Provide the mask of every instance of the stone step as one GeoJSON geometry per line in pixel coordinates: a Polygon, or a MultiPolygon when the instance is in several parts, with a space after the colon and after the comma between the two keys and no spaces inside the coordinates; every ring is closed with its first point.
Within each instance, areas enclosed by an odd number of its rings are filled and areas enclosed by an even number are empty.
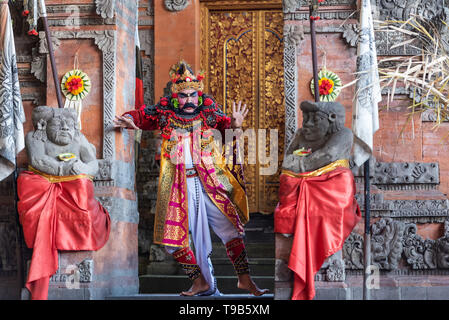
{"type": "MultiPolygon", "coordinates": [[[[181,267],[177,262],[173,260],[174,261],[154,262],[147,266],[146,271],[146,275],[184,275],[184,272],[181,267]]],[[[250,265],[251,275],[264,276],[274,276],[275,258],[250,258],[249,261],[250,265]]],[[[235,275],[233,266],[230,261],[228,257],[222,257],[218,258],[212,258],[212,262],[214,269],[216,275],[231,276],[235,275]]]]}
{"type": "MultiPolygon", "coordinates": [[[[155,262],[146,267],[146,275],[183,275],[184,273],[182,269],[176,261],[167,262],[155,262]]],[[[257,258],[255,259],[249,259],[251,274],[262,276],[274,276],[274,270],[275,258],[257,258]]],[[[230,276],[234,275],[234,268],[228,258],[212,258],[212,263],[214,267],[215,273],[216,275],[230,276]]]]}
{"type": "MultiPolygon", "coordinates": [[[[245,246],[247,254],[250,259],[255,258],[275,258],[275,245],[274,240],[270,243],[261,243],[247,242],[245,239],[245,246]]],[[[226,257],[226,251],[225,247],[222,243],[214,242],[212,245],[212,252],[211,259],[226,257]]]]}
{"type": "MultiPolygon", "coordinates": [[[[188,289],[191,285],[191,281],[184,275],[144,275],[139,277],[140,287],[139,294],[172,294],[181,292],[188,289]]],[[[245,293],[245,291],[237,288],[237,277],[235,276],[216,276],[217,281],[217,285],[221,293],[226,294],[240,294],[245,293]]],[[[261,288],[268,288],[272,294],[274,291],[274,276],[252,276],[252,278],[257,285],[261,288]]]]}
{"type": "MultiPolygon", "coordinates": [[[[275,258],[256,258],[254,259],[249,259],[251,275],[264,276],[274,276],[275,270],[275,258]]],[[[233,266],[231,262],[228,258],[212,258],[212,262],[214,269],[215,275],[231,276],[235,274],[233,266]]]]}
{"type": "Polygon", "coordinates": [[[202,297],[204,296],[192,297],[181,296],[178,294],[135,294],[137,295],[118,296],[114,296],[106,297],[105,300],[194,300],[198,301],[207,300],[258,300],[256,301],[265,300],[274,300],[274,294],[266,294],[262,296],[258,297],[253,296],[248,294],[224,294],[221,296],[216,296],[202,297]]]}

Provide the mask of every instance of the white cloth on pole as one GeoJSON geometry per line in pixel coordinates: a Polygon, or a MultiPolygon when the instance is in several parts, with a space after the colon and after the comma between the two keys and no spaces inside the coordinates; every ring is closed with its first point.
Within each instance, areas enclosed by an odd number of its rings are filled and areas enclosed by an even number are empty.
{"type": "Polygon", "coordinates": [[[373,151],[373,138],[374,134],[379,128],[378,103],[382,100],[377,62],[377,57],[373,23],[370,0],[362,0],[360,19],[360,31],[357,55],[357,73],[356,94],[353,105],[353,111],[352,128],[354,135],[354,161],[357,166],[360,166],[369,159],[373,151]]]}
{"type": "Polygon", "coordinates": [[[16,155],[25,148],[23,125],[25,118],[20,90],[14,39],[10,14],[7,1],[0,1],[0,181],[2,181],[14,172],[16,165],[16,155]]]}

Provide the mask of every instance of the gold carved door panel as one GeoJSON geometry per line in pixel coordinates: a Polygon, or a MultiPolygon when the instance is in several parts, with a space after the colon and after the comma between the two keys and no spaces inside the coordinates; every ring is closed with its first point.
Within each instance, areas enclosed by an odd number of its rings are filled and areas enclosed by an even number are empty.
{"type": "Polygon", "coordinates": [[[245,176],[250,212],[272,213],[278,201],[279,177],[284,149],[284,131],[285,119],[283,78],[284,80],[283,61],[283,14],[281,10],[212,10],[202,7],[202,37],[201,67],[206,73],[206,92],[212,94],[227,114],[231,115],[233,101],[246,103],[251,109],[243,125],[243,130],[253,129],[256,135],[254,149],[245,142],[245,176]],[[248,152],[252,151],[256,155],[265,150],[268,158],[270,142],[270,129],[277,129],[276,135],[279,142],[273,147],[271,152],[277,152],[278,158],[275,171],[269,175],[262,174],[262,168],[269,165],[262,166],[257,155],[255,164],[249,164],[248,152]],[[258,136],[264,131],[266,138],[266,144],[258,145],[258,136]],[[257,129],[266,129],[262,132],[257,129]]]}

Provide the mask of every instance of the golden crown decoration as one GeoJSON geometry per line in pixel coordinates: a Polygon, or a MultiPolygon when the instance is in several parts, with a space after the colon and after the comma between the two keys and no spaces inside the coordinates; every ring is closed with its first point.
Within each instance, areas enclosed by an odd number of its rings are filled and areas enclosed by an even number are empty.
{"type": "Polygon", "coordinates": [[[198,91],[202,91],[204,88],[204,84],[202,81],[204,78],[204,73],[200,72],[197,76],[195,76],[190,65],[182,60],[176,64],[172,66],[169,72],[170,77],[172,81],[171,92],[173,93],[177,93],[184,90],[191,89],[198,91]]]}

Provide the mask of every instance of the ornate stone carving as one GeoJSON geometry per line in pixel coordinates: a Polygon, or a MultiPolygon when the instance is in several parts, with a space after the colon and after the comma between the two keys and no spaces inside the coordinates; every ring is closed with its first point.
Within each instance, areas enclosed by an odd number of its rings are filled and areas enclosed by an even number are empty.
{"type": "MultiPolygon", "coordinates": [[[[397,270],[401,256],[403,255],[405,262],[414,270],[441,269],[449,269],[449,220],[444,221],[444,235],[440,238],[436,240],[428,239],[423,239],[417,232],[418,228],[416,224],[412,223],[406,224],[402,222],[389,219],[382,219],[372,226],[372,263],[378,266],[382,269],[391,270],[397,270]]],[[[356,233],[352,233],[345,242],[343,249],[343,256],[347,270],[359,270],[363,269],[363,240],[362,236],[356,233]]]]}
{"type": "MultiPolygon", "coordinates": [[[[320,11],[319,13],[320,19],[325,20],[345,20],[350,18],[354,19],[358,19],[358,14],[353,11],[355,10],[349,9],[351,10],[325,11],[320,11]]],[[[310,15],[308,11],[307,12],[303,12],[285,13],[285,19],[288,20],[297,20],[295,21],[309,20],[310,15]]]]}
{"type": "Polygon", "coordinates": [[[404,251],[404,256],[408,264],[414,269],[433,269],[436,267],[435,260],[435,254],[434,250],[435,242],[434,240],[424,240],[421,236],[417,235],[417,226],[414,224],[409,224],[405,227],[403,243],[404,251]]]}
{"type": "Polygon", "coordinates": [[[344,282],[345,280],[345,262],[341,259],[334,259],[329,263],[329,266],[326,270],[326,280],[330,282],[344,282]]]}
{"type": "Polygon", "coordinates": [[[418,15],[430,20],[441,14],[443,10],[444,6],[444,0],[429,0],[425,1],[415,0],[372,0],[374,11],[377,7],[377,16],[382,20],[401,20],[405,21],[409,19],[412,14],[418,15]]]}
{"type": "Polygon", "coordinates": [[[99,160],[98,162],[99,166],[99,170],[95,178],[96,181],[107,181],[112,180],[112,160],[108,160],[110,159],[106,160],[99,160]]]}
{"type": "Polygon", "coordinates": [[[346,24],[342,26],[343,30],[344,30],[342,36],[346,43],[351,47],[355,47],[358,45],[360,28],[358,24],[346,24]]]}
{"type": "Polygon", "coordinates": [[[358,234],[359,233],[352,232],[345,242],[343,248],[343,255],[345,263],[346,269],[363,269],[363,243],[364,243],[362,235],[358,234]]]}
{"type": "Polygon", "coordinates": [[[449,267],[449,221],[445,221],[444,226],[444,236],[441,238],[437,239],[435,244],[436,254],[436,263],[438,268],[448,269],[449,267]]]}
{"type": "MultiPolygon", "coordinates": [[[[413,0],[372,0],[373,6],[373,15],[375,20],[400,20],[405,21],[409,19],[411,15],[418,15],[432,21],[440,20],[440,17],[444,17],[445,0],[431,0],[427,1],[413,0]]],[[[398,32],[378,32],[376,35],[376,43],[378,55],[417,55],[421,54],[421,50],[412,46],[404,46],[390,49],[391,46],[397,43],[403,42],[405,39],[403,34],[398,32]]]]}
{"type": "Polygon", "coordinates": [[[153,58],[152,56],[148,58],[143,58],[142,63],[142,70],[144,74],[143,84],[144,88],[144,100],[145,104],[150,105],[154,104],[153,103],[154,97],[154,69],[153,71],[154,65],[153,58]]]}
{"type": "Polygon", "coordinates": [[[80,283],[88,283],[92,282],[94,271],[94,261],[89,259],[87,259],[78,264],[77,266],[79,274],[79,279],[80,283]]]}
{"type": "MultiPolygon", "coordinates": [[[[381,269],[390,270],[394,270],[398,268],[399,263],[403,249],[403,243],[405,223],[388,218],[383,218],[371,226],[371,250],[372,256],[371,258],[372,264],[377,266],[381,269]]],[[[363,236],[353,232],[347,239],[343,247],[343,255],[346,267],[349,269],[363,269],[363,236]]]]}
{"type": "Polygon", "coordinates": [[[390,218],[383,218],[371,226],[371,241],[372,263],[382,269],[392,270],[397,268],[401,257],[402,247],[402,241],[404,232],[405,224],[399,221],[396,221],[390,218]]]}
{"type": "Polygon", "coordinates": [[[284,13],[288,13],[295,12],[297,8],[299,8],[301,5],[301,0],[283,0],[283,11],[284,13]]]}
{"type": "Polygon", "coordinates": [[[139,31],[140,49],[145,52],[145,55],[149,56],[153,56],[154,54],[154,35],[153,30],[141,30],[139,31]]]}
{"type": "Polygon", "coordinates": [[[322,4],[323,8],[325,6],[348,6],[355,7],[357,4],[357,0],[327,0],[322,4]]]}
{"type": "Polygon", "coordinates": [[[449,9],[446,5],[443,9],[442,13],[441,14],[437,19],[436,24],[439,31],[442,36],[441,38],[442,42],[442,45],[445,51],[445,52],[449,52],[449,28],[447,27],[449,23],[449,9]]]}
{"type": "MultiPolygon", "coordinates": [[[[424,122],[436,122],[437,120],[437,115],[433,110],[427,109],[421,113],[421,121],[424,122]]],[[[441,119],[442,122],[448,122],[449,120],[449,119],[441,119]]]]}
{"type": "MultiPolygon", "coordinates": [[[[45,32],[39,32],[39,53],[42,54],[47,54],[49,53],[48,48],[45,32]]],[[[52,45],[54,50],[55,50],[59,47],[60,43],[60,40],[56,37],[53,36],[53,32],[52,34],[52,45]]]]}
{"type": "Polygon", "coordinates": [[[148,6],[146,11],[148,16],[154,16],[154,0],[148,0],[148,6]]]}
{"type": "Polygon", "coordinates": [[[421,184],[425,183],[434,184],[439,184],[439,168],[438,163],[420,163],[406,162],[390,163],[376,162],[374,169],[374,184],[421,184]]]}
{"type": "Polygon", "coordinates": [[[31,72],[36,78],[37,79],[44,83],[46,79],[46,61],[45,56],[42,55],[38,53],[36,48],[33,48],[32,53],[31,72]]]}
{"type": "Polygon", "coordinates": [[[284,35],[285,43],[288,43],[289,45],[298,46],[303,39],[304,39],[304,30],[302,25],[286,25],[284,28],[284,35]]]}
{"type": "Polygon", "coordinates": [[[188,0],[164,0],[164,4],[166,9],[170,11],[181,11],[185,9],[190,3],[190,1],[188,0]]]}
{"type": "Polygon", "coordinates": [[[101,17],[105,19],[108,18],[113,18],[115,14],[115,0],[95,0],[96,7],[96,11],[101,17]]]}
{"type": "Polygon", "coordinates": [[[417,234],[417,226],[413,224],[406,225],[405,234],[403,242],[404,248],[404,255],[408,264],[410,264],[413,269],[423,270],[424,269],[449,269],[449,222],[447,219],[444,223],[444,236],[436,240],[424,239],[417,234]]]}
{"type": "Polygon", "coordinates": [[[298,87],[297,53],[297,49],[301,36],[294,27],[286,25],[284,28],[284,36],[285,40],[284,51],[284,79],[285,101],[285,140],[284,144],[285,146],[289,145],[297,129],[297,115],[298,87]],[[293,36],[294,34],[299,36],[293,36]]]}
{"type": "Polygon", "coordinates": [[[375,36],[376,42],[376,47],[378,56],[385,55],[390,56],[413,55],[421,55],[421,49],[416,45],[412,46],[406,45],[397,47],[392,49],[391,47],[396,44],[404,42],[406,39],[404,35],[400,32],[376,32],[375,36]]]}
{"type": "Polygon", "coordinates": [[[75,281],[79,281],[79,283],[88,283],[92,282],[93,278],[94,270],[94,261],[90,259],[87,259],[78,264],[66,266],[66,268],[61,270],[59,267],[55,274],[50,277],[50,282],[60,282],[65,283],[69,281],[71,282],[75,281]]]}

